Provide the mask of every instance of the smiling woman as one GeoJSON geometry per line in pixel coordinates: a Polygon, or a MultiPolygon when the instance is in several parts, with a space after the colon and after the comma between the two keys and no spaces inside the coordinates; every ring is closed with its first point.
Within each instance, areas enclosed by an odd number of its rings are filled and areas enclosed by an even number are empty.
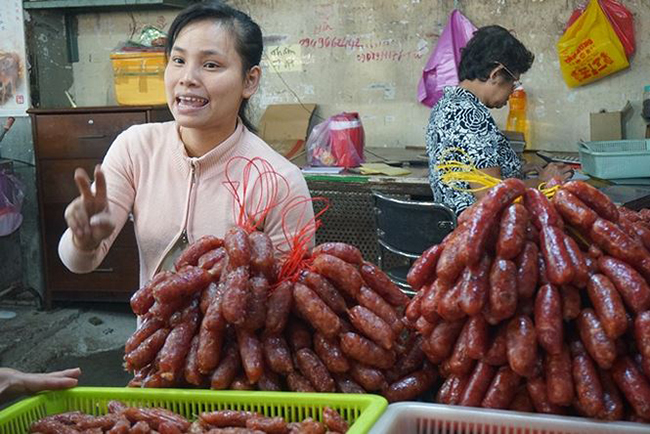
{"type": "MultiPolygon", "coordinates": [[[[287,200],[297,197],[309,197],[309,191],[300,170],[281,156],[251,131],[255,129],[245,115],[247,102],[257,90],[262,72],[259,65],[263,49],[262,34],[258,25],[247,15],[220,2],[194,4],[179,14],[170,27],[167,51],[168,61],[165,72],[165,87],[168,105],[175,121],[133,126],[122,133],[111,146],[101,166],[96,167],[94,189],[87,173],[82,169],[76,169],[75,179],[81,195],[66,208],[65,217],[69,227],[60,240],[59,255],[64,264],[73,272],[83,273],[92,271],[100,264],[129,216],[133,216],[141,263],[140,281],[141,286],[168,263],[188,244],[205,235],[224,236],[226,231],[235,224],[234,198],[225,186],[226,163],[230,179],[239,179],[246,161],[239,157],[265,159],[287,182],[280,185],[280,196],[287,196],[287,200]]],[[[289,236],[313,217],[313,209],[297,210],[282,219],[282,209],[272,209],[260,229],[269,234],[276,247],[284,240],[283,222],[289,236]]]]}

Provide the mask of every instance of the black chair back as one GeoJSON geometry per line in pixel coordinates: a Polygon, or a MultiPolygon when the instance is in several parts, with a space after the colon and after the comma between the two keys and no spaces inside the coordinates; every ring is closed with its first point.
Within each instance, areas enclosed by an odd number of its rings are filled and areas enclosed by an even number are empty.
{"type": "Polygon", "coordinates": [[[394,253],[413,259],[419,256],[425,250],[433,245],[441,242],[446,235],[456,227],[457,222],[455,213],[449,207],[444,204],[426,201],[418,201],[395,198],[373,190],[373,195],[375,203],[376,221],[378,233],[378,240],[381,246],[394,253]]]}

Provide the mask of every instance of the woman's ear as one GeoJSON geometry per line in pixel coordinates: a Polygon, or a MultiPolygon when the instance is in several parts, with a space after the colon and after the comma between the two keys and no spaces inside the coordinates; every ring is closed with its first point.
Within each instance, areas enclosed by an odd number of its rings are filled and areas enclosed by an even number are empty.
{"type": "Polygon", "coordinates": [[[492,69],[488,77],[488,80],[493,83],[494,83],[498,82],[499,76],[499,72],[501,68],[500,66],[496,66],[496,67],[492,69]]]}
{"type": "Polygon", "coordinates": [[[249,69],[246,74],[244,78],[244,87],[242,95],[244,99],[249,99],[257,90],[259,86],[260,81],[262,72],[260,67],[257,65],[249,69]]]}

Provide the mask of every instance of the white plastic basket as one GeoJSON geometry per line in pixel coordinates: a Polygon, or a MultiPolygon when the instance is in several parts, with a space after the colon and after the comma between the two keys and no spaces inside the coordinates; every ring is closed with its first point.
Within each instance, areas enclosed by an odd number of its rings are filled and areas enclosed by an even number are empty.
{"type": "Polygon", "coordinates": [[[595,177],[606,179],[618,179],[627,178],[650,177],[650,139],[635,140],[605,141],[581,143],[579,147],[580,157],[583,171],[595,177]]]}
{"type": "Polygon", "coordinates": [[[389,404],[384,413],[368,433],[372,434],[396,433],[401,434],[611,434],[650,434],[650,425],[626,422],[602,422],[581,418],[525,413],[510,411],[485,409],[412,402],[389,404]]]}

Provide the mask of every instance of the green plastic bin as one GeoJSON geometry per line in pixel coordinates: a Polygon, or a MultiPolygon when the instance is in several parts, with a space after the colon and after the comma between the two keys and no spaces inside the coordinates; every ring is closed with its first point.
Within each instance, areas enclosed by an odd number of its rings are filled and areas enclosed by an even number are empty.
{"type": "Polygon", "coordinates": [[[598,141],[580,143],[579,152],[583,171],[592,176],[603,179],[617,179],[650,177],[650,139],[642,139],[638,140],[598,141]]]}
{"type": "Polygon", "coordinates": [[[297,422],[309,417],[322,421],[322,409],[328,406],[338,411],[350,424],[349,433],[367,433],[388,405],[386,399],[380,396],[367,394],[350,394],[226,391],[171,389],[99,388],[77,387],[69,390],[42,393],[23,400],[5,409],[0,412],[0,434],[27,434],[32,423],[48,415],[71,411],[80,411],[93,415],[101,415],[107,413],[107,403],[112,400],[119,400],[130,406],[153,407],[162,407],[182,415],[190,420],[194,420],[201,412],[227,409],[253,411],[272,417],[280,416],[289,422],[297,422]]]}

